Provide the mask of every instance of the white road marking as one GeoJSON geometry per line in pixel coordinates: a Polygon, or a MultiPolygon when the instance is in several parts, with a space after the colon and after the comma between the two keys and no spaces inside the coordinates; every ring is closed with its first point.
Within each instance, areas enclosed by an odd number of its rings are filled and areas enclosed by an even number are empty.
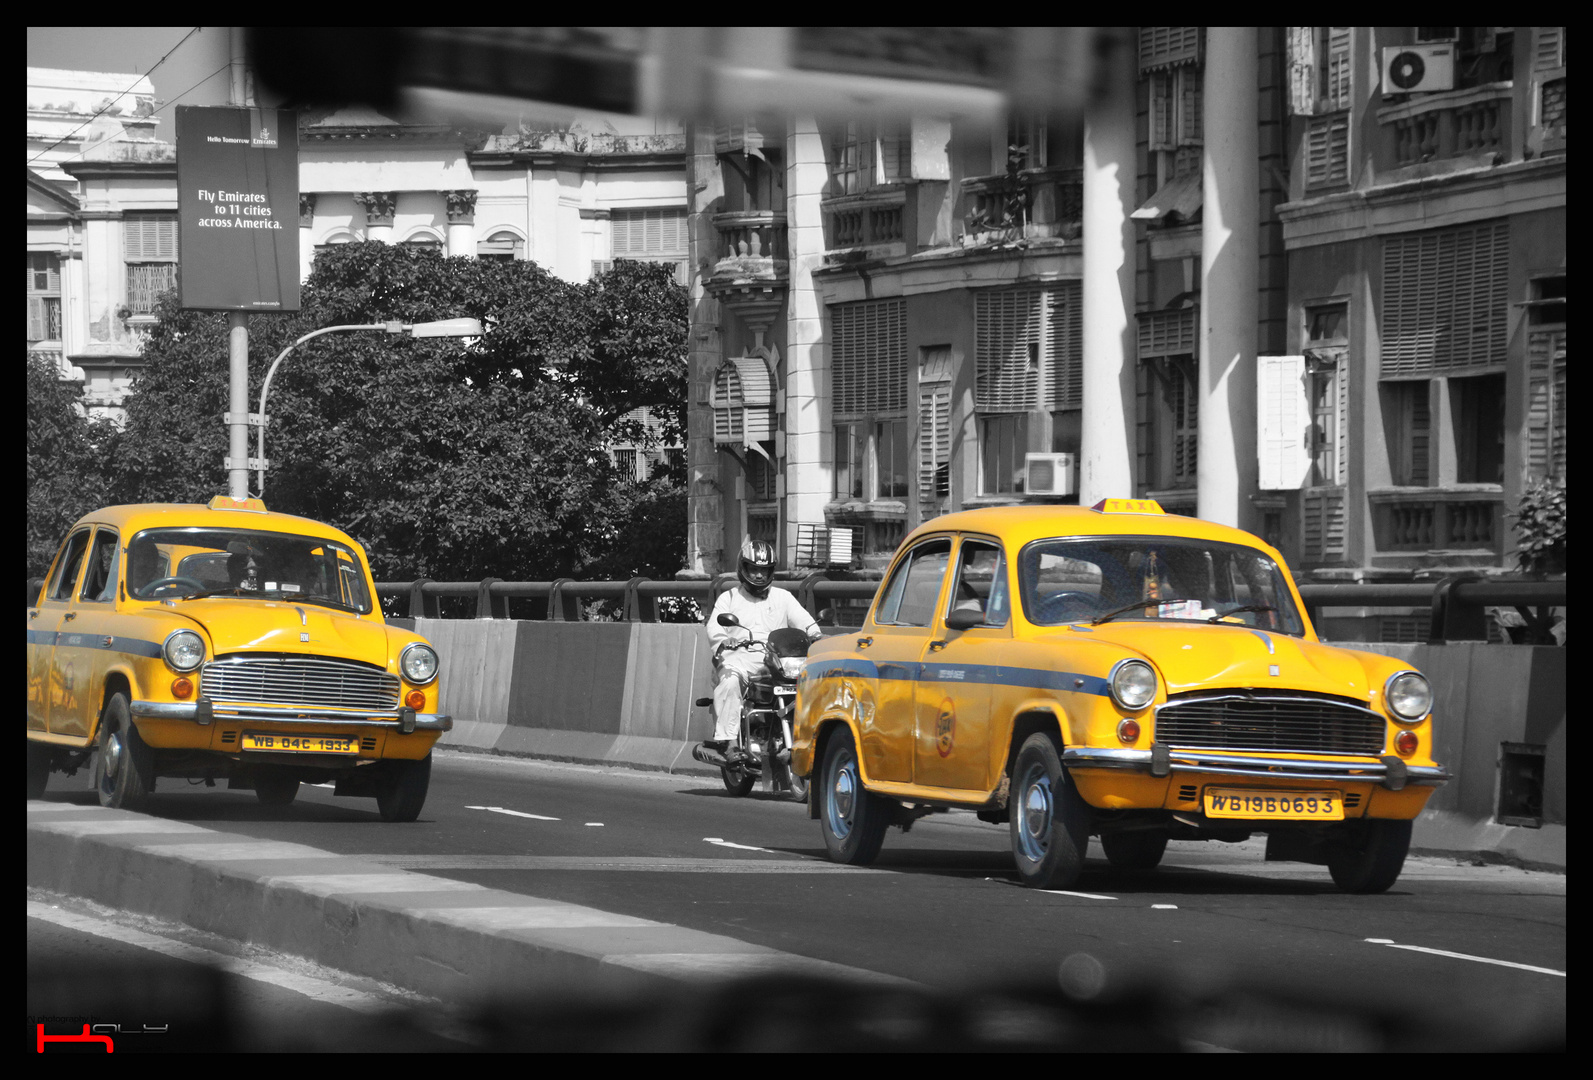
{"type": "Polygon", "coordinates": [[[1177,905],[1167,904],[1154,904],[1150,906],[1154,910],[1177,910],[1177,905]]]}
{"type": "Polygon", "coordinates": [[[772,854],[784,854],[784,853],[760,847],[739,844],[727,841],[720,838],[704,838],[704,841],[714,845],[726,848],[762,852],[772,854]]]}
{"type": "Polygon", "coordinates": [[[1064,890],[1037,890],[1048,894],[1073,896],[1090,899],[1107,900],[1117,900],[1117,897],[1064,890]]]}
{"type": "Polygon", "coordinates": [[[604,827],[604,823],[600,822],[588,822],[584,824],[588,827],[604,827]]]}
{"type": "Polygon", "coordinates": [[[495,806],[468,806],[464,808],[492,812],[529,819],[548,821],[559,821],[559,818],[517,811],[495,806]]]}
{"type": "Polygon", "coordinates": [[[1391,939],[1364,939],[1369,943],[1384,945],[1394,948],[1425,953],[1507,967],[1560,977],[1566,977],[1565,971],[1455,952],[1419,946],[1397,943],[1391,939]]]}

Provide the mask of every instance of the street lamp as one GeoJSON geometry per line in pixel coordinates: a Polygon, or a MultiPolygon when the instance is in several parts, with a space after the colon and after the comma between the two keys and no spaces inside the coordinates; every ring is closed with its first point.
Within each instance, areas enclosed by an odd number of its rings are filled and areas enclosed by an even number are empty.
{"type": "Polygon", "coordinates": [[[379,330],[392,334],[407,333],[416,338],[459,337],[479,337],[484,332],[480,320],[466,317],[419,323],[403,323],[398,321],[370,324],[349,324],[323,328],[304,335],[288,346],[277,356],[270,367],[262,385],[258,418],[258,437],[257,444],[258,494],[263,496],[266,469],[269,463],[266,456],[265,439],[267,419],[266,405],[271,382],[277,368],[293,349],[311,339],[334,332],[379,330]]]}

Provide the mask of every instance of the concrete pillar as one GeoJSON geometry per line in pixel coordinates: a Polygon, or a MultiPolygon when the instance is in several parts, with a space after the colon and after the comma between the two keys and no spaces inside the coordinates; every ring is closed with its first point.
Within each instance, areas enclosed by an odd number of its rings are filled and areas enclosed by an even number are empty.
{"type": "Polygon", "coordinates": [[[477,253],[474,223],[474,208],[478,192],[474,190],[444,190],[447,210],[447,255],[452,256],[475,257],[477,253]]]}
{"type": "Polygon", "coordinates": [[[1135,60],[1132,50],[1118,50],[1105,62],[1103,95],[1090,108],[1085,121],[1083,181],[1083,403],[1079,503],[1088,507],[1103,498],[1134,496],[1134,410],[1136,347],[1134,334],[1135,232],[1131,217],[1136,195],[1135,60]]]}
{"type": "Polygon", "coordinates": [[[714,126],[689,123],[686,129],[687,156],[688,228],[691,255],[689,352],[686,451],[688,477],[687,510],[687,573],[712,576],[725,568],[724,496],[719,479],[719,453],[713,439],[713,416],[710,400],[713,377],[720,363],[721,305],[704,287],[702,266],[710,265],[718,241],[712,218],[722,200],[722,179],[714,149],[714,126]]]}
{"type": "Polygon", "coordinates": [[[825,246],[820,200],[828,175],[823,140],[813,117],[802,117],[789,122],[786,152],[786,192],[788,275],[785,428],[787,432],[784,511],[785,566],[793,563],[799,524],[823,524],[825,506],[832,496],[832,429],[828,347],[824,339],[822,302],[812,274],[822,264],[825,246]]]}
{"type": "Polygon", "coordinates": [[[1255,528],[1249,497],[1258,488],[1255,436],[1259,231],[1257,31],[1252,27],[1208,27],[1204,79],[1204,126],[1198,464],[1198,517],[1247,529],[1255,528]]]}
{"type": "Polygon", "coordinates": [[[396,206],[396,192],[363,192],[354,195],[354,201],[365,208],[366,216],[365,240],[391,244],[396,206]]]}

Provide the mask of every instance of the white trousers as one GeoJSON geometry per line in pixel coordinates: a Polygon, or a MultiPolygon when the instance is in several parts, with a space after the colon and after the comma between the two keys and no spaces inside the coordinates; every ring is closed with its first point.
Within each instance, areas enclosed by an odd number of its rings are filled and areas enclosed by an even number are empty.
{"type": "Polygon", "coordinates": [[[744,697],[749,684],[768,685],[770,680],[762,648],[754,649],[730,649],[721,654],[715,672],[714,694],[715,722],[714,740],[737,742],[740,736],[740,720],[744,697]]]}

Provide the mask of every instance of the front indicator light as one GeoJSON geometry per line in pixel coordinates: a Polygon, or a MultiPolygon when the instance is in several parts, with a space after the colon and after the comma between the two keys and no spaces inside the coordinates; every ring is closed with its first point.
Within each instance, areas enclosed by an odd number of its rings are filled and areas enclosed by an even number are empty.
{"type": "Polygon", "coordinates": [[[1117,727],[1117,735],[1121,742],[1128,744],[1132,744],[1139,738],[1141,730],[1138,722],[1133,719],[1123,719],[1117,727]]]}
{"type": "Polygon", "coordinates": [[[186,700],[192,695],[194,687],[192,682],[187,678],[176,678],[171,685],[171,691],[172,695],[180,700],[186,700]]]}
{"type": "Polygon", "coordinates": [[[418,711],[422,709],[425,703],[425,696],[423,692],[419,690],[411,690],[407,695],[405,699],[407,706],[418,711]]]}
{"type": "Polygon", "coordinates": [[[1409,731],[1402,731],[1395,737],[1395,748],[1401,756],[1408,757],[1414,754],[1419,746],[1419,739],[1415,732],[1409,731]]]}

